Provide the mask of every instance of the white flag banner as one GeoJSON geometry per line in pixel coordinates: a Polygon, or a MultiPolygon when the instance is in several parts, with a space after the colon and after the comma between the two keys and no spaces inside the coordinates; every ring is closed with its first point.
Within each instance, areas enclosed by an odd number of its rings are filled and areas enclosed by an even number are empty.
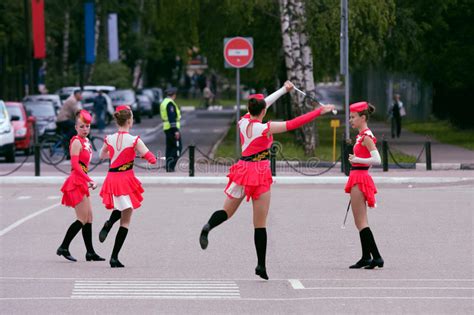
{"type": "Polygon", "coordinates": [[[114,62],[119,60],[119,51],[118,32],[117,13],[113,13],[108,15],[108,30],[109,58],[109,62],[114,62]]]}

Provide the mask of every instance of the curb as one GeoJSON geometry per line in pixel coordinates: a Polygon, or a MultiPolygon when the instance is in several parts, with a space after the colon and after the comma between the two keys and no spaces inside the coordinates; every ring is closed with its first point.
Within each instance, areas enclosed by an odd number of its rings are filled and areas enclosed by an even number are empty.
{"type": "MultiPolygon", "coordinates": [[[[374,176],[373,179],[378,184],[439,184],[454,183],[473,182],[474,178],[462,177],[386,177],[374,176]]],[[[148,176],[139,178],[143,184],[172,184],[176,185],[189,184],[205,185],[208,184],[227,184],[228,179],[224,176],[214,177],[160,177],[148,176]]],[[[277,176],[273,178],[275,184],[289,185],[310,184],[344,184],[348,181],[346,176],[331,176],[309,177],[296,177],[284,176],[280,177],[277,176]]],[[[66,177],[64,176],[45,176],[41,177],[29,176],[12,176],[8,177],[0,178],[0,185],[23,184],[44,184],[59,185],[63,183],[66,177]]],[[[91,176],[99,184],[103,183],[105,176],[91,176]]]]}
{"type": "MultiPolygon", "coordinates": [[[[474,163],[432,163],[432,170],[474,170],[474,163]]],[[[416,170],[426,170],[426,163],[416,163],[416,170]]]]}

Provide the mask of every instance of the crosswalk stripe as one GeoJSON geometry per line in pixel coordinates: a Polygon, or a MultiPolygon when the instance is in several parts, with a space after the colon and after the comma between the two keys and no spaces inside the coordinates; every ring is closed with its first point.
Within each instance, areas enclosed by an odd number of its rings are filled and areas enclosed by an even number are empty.
{"type": "Polygon", "coordinates": [[[235,281],[225,280],[75,280],[71,296],[73,298],[115,298],[119,297],[130,298],[183,298],[191,299],[204,298],[240,298],[240,291],[238,286],[235,281]]]}

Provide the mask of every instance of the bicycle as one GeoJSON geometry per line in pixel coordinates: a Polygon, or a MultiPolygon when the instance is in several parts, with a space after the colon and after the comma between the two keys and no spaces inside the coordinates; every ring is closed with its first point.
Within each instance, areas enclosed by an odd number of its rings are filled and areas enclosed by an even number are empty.
{"type": "MultiPolygon", "coordinates": [[[[45,134],[43,138],[40,143],[40,154],[41,160],[45,163],[49,165],[57,165],[66,159],[69,155],[69,140],[64,134],[60,133],[56,130],[56,132],[52,134],[45,134]]],[[[100,151],[104,143],[104,139],[100,137],[88,135],[91,145],[92,153],[91,164],[96,165],[100,163],[100,151]]]]}

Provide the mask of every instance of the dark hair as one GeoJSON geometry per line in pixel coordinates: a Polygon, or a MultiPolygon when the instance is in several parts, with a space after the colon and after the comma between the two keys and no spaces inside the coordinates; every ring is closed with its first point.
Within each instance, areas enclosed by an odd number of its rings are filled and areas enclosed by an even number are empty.
{"type": "Polygon", "coordinates": [[[261,114],[264,109],[266,108],[266,104],[265,100],[261,99],[250,98],[248,102],[248,109],[249,113],[253,116],[257,116],[261,114]]]}
{"type": "Polygon", "coordinates": [[[368,109],[366,109],[362,111],[358,112],[359,116],[366,116],[366,121],[369,121],[370,116],[375,112],[375,108],[372,104],[368,103],[368,109]]]}
{"type": "Polygon", "coordinates": [[[81,89],[77,89],[73,91],[73,93],[74,95],[78,93],[82,93],[82,90],[81,89]]]}
{"type": "Polygon", "coordinates": [[[80,118],[81,112],[80,108],[79,111],[78,109],[75,113],[75,119],[76,121],[80,118]]]}
{"type": "Polygon", "coordinates": [[[121,110],[119,111],[114,113],[114,118],[116,122],[119,126],[124,126],[128,120],[132,118],[132,114],[130,110],[121,110]]]}

